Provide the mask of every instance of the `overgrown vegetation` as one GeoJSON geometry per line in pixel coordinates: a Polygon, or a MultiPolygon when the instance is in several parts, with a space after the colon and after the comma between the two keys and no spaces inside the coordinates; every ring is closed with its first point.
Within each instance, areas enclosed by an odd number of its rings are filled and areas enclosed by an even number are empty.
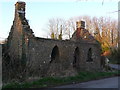
{"type": "Polygon", "coordinates": [[[116,76],[120,75],[120,72],[116,71],[112,72],[80,72],[78,75],[69,77],[62,77],[64,78],[56,77],[48,77],[42,78],[36,81],[32,82],[17,83],[11,83],[7,85],[3,86],[3,90],[5,88],[39,88],[48,87],[52,87],[62,85],[74,83],[82,82],[91,80],[103,78],[107,77],[116,76]]]}
{"type": "Polygon", "coordinates": [[[115,49],[111,51],[111,55],[109,56],[110,62],[116,64],[120,64],[120,49],[115,49]]]}

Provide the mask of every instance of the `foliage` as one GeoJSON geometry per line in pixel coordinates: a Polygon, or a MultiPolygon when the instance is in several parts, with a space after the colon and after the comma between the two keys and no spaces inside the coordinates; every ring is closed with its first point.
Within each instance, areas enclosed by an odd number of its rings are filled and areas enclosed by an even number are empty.
{"type": "Polygon", "coordinates": [[[55,39],[54,32],[52,32],[51,35],[51,39],[55,39]]]}
{"type": "Polygon", "coordinates": [[[62,34],[59,35],[59,40],[62,40],[62,34]]]}
{"type": "Polygon", "coordinates": [[[75,76],[65,77],[45,77],[33,82],[16,83],[11,83],[7,85],[3,86],[3,90],[5,88],[35,88],[33,87],[38,88],[47,87],[51,87],[59,85],[69,84],[74,82],[75,83],[87,81],[91,80],[98,79],[106,77],[115,76],[120,74],[120,72],[116,71],[112,72],[79,72],[79,74],[75,76]]]}
{"type": "Polygon", "coordinates": [[[102,52],[109,51],[111,49],[108,47],[104,47],[103,45],[102,50],[102,52]]]}
{"type": "Polygon", "coordinates": [[[120,49],[114,49],[112,50],[111,51],[111,55],[109,57],[111,63],[120,64],[120,49]]]}

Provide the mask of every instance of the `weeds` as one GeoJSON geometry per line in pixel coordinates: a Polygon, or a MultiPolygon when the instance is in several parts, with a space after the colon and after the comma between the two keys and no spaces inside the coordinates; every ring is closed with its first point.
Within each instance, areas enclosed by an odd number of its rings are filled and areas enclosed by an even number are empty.
{"type": "Polygon", "coordinates": [[[79,72],[79,74],[75,76],[67,77],[59,78],[61,77],[45,77],[36,81],[32,82],[17,83],[11,83],[7,85],[3,86],[3,90],[5,88],[32,88],[36,87],[34,88],[38,87],[36,88],[51,87],[60,85],[69,84],[70,84],[74,82],[74,83],[87,81],[92,80],[99,79],[104,77],[108,77],[115,76],[120,74],[120,72],[116,71],[114,72],[79,72]]]}

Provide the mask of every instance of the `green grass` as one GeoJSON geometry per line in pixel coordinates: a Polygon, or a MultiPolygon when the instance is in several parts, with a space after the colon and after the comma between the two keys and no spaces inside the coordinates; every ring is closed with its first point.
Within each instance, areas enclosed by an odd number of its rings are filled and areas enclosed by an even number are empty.
{"type": "Polygon", "coordinates": [[[116,71],[112,72],[93,72],[95,73],[91,72],[80,72],[78,75],[69,77],[62,77],[64,78],[56,77],[48,77],[42,78],[36,81],[31,82],[17,83],[11,83],[4,86],[3,85],[3,89],[6,88],[37,88],[50,87],[57,86],[61,85],[70,84],[74,82],[75,83],[87,81],[92,80],[98,79],[102,78],[115,76],[120,75],[120,72],[116,71]]]}

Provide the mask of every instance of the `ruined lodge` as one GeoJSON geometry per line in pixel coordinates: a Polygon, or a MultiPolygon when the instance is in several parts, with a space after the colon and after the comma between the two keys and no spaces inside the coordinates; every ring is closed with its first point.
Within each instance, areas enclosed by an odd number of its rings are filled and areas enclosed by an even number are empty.
{"type": "Polygon", "coordinates": [[[85,23],[84,21],[80,21],[76,23],[76,30],[72,36],[72,38],[68,40],[58,40],[35,37],[32,30],[29,25],[27,20],[25,17],[25,2],[17,2],[15,5],[15,15],[12,27],[8,37],[7,43],[3,46],[4,52],[6,56],[5,57],[7,58],[3,58],[3,81],[8,81],[12,79],[17,79],[24,80],[32,78],[38,78],[42,77],[53,76],[57,77],[58,76],[62,77],[67,76],[73,76],[82,71],[100,71],[101,69],[100,61],[101,57],[100,55],[101,53],[101,48],[99,44],[89,32],[85,28],[85,23]]]}

